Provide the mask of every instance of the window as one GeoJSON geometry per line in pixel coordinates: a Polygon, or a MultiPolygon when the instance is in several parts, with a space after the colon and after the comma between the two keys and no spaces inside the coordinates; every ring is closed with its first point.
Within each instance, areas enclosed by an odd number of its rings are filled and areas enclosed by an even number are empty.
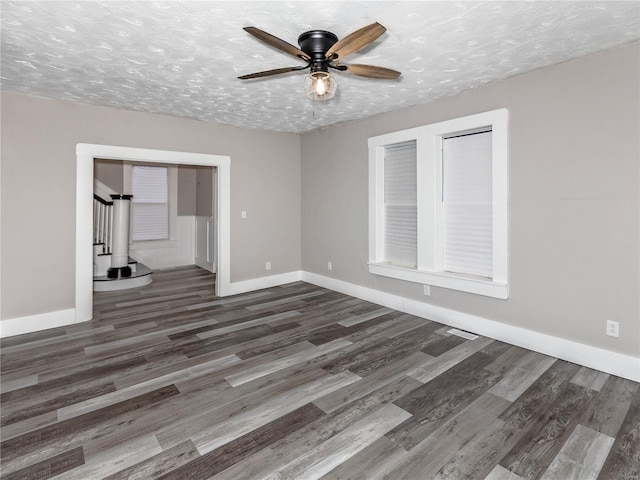
{"type": "Polygon", "coordinates": [[[492,279],[492,196],[491,153],[492,131],[466,133],[443,138],[442,159],[442,267],[444,271],[475,275],[492,279]]]}
{"type": "Polygon", "coordinates": [[[507,109],[493,111],[375,137],[369,139],[370,226],[369,271],[374,274],[499,298],[508,298],[507,265],[507,109]]]}
{"type": "Polygon", "coordinates": [[[167,167],[132,166],[132,241],[164,240],[169,238],[169,192],[168,171],[167,167]]]}
{"type": "Polygon", "coordinates": [[[384,257],[387,262],[414,268],[417,266],[417,247],[416,243],[417,215],[417,184],[415,175],[416,167],[416,145],[414,140],[385,147],[384,182],[384,257]]]}

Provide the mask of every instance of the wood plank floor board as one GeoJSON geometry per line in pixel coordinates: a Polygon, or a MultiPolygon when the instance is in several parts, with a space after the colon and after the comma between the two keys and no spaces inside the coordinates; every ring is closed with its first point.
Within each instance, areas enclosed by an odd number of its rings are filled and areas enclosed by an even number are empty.
{"type": "MultiPolygon", "coordinates": [[[[497,359],[509,350],[509,349],[514,348],[512,345],[496,340],[479,351],[497,359]]],[[[500,373],[499,371],[494,373],[500,373]]]]}
{"type": "Polygon", "coordinates": [[[185,465],[198,460],[200,456],[192,442],[189,440],[164,450],[157,454],[131,466],[104,477],[105,480],[141,480],[156,479],[168,474],[185,465]]]}
{"type": "Polygon", "coordinates": [[[499,381],[500,375],[481,369],[493,359],[487,355],[477,352],[448,371],[446,375],[442,375],[416,389],[393,403],[413,414],[410,418],[386,435],[407,451],[413,448],[459,412],[475,401],[499,381]],[[467,381],[461,383],[461,377],[467,381]]]}
{"type": "Polygon", "coordinates": [[[610,375],[586,411],[584,416],[581,420],[581,424],[611,437],[616,438],[628,412],[634,397],[640,389],[638,383],[610,375]]]}
{"type": "Polygon", "coordinates": [[[494,340],[480,337],[478,339],[467,341],[453,348],[437,357],[432,357],[431,361],[415,369],[408,374],[410,375],[423,383],[426,383],[440,375],[488,345],[494,340]]]}
{"type": "Polygon", "coordinates": [[[56,328],[50,329],[8,337],[0,338],[0,348],[4,349],[8,349],[12,347],[23,345],[27,345],[27,347],[38,342],[43,339],[48,340],[52,338],[64,336],[67,334],[65,327],[60,327],[56,328]]]}
{"type": "Polygon", "coordinates": [[[640,476],[640,391],[636,391],[626,416],[612,446],[608,456],[599,474],[598,479],[601,480],[613,479],[620,480],[637,480],[640,476]]]}
{"type": "Polygon", "coordinates": [[[491,389],[491,393],[511,401],[515,400],[519,397],[557,360],[557,359],[534,352],[527,352],[517,361],[513,363],[510,371],[505,374],[502,379],[491,389]]]}
{"type": "Polygon", "coordinates": [[[432,480],[483,479],[489,475],[495,467],[499,460],[503,458],[515,445],[526,432],[504,422],[496,418],[486,429],[471,440],[450,458],[435,475],[432,480]]]}
{"type": "Polygon", "coordinates": [[[2,480],[14,480],[38,478],[50,478],[54,476],[59,475],[78,467],[84,465],[84,455],[81,446],[67,451],[28,466],[20,470],[15,471],[7,475],[2,476],[2,480]]]}
{"type": "MultiPolygon", "coordinates": [[[[17,470],[59,454],[73,447],[86,446],[88,441],[97,436],[102,436],[106,432],[118,430],[123,425],[113,422],[120,416],[125,416],[132,413],[138,415],[143,414],[145,409],[151,409],[159,403],[179,393],[173,385],[120,403],[100,410],[66,420],[4,440],[0,445],[0,451],[3,473],[17,470]]],[[[126,436],[126,432],[120,432],[120,436],[126,436]]]]}
{"type": "Polygon", "coordinates": [[[208,429],[212,429],[224,422],[234,418],[249,410],[255,409],[264,403],[282,398],[283,392],[294,391],[305,385],[328,377],[327,373],[319,369],[313,369],[296,374],[283,376],[282,372],[277,372],[271,375],[241,386],[221,391],[218,396],[221,400],[203,408],[191,408],[187,415],[173,419],[173,421],[158,425],[156,429],[156,435],[163,448],[189,439],[193,439],[208,429]]]}
{"type": "Polygon", "coordinates": [[[557,455],[542,476],[540,480],[554,480],[560,478],[580,478],[586,480],[596,480],[599,473],[614,441],[613,438],[578,424],[557,455]]]}
{"type": "Polygon", "coordinates": [[[391,324],[387,321],[374,324],[368,329],[358,331],[367,335],[350,334],[345,337],[358,342],[356,348],[337,359],[332,363],[322,366],[330,371],[337,371],[348,369],[363,377],[379,369],[389,363],[418,351],[436,339],[437,335],[430,335],[436,324],[428,325],[421,324],[419,327],[398,335],[393,335],[389,330],[393,325],[403,321],[402,318],[387,315],[378,318],[393,321],[391,324]]]}
{"type": "Polygon", "coordinates": [[[273,474],[265,478],[282,479],[294,479],[303,478],[316,479],[321,477],[368,446],[387,432],[412,415],[391,403],[383,406],[319,445],[315,448],[298,457],[273,474]]]}
{"type": "MultiPolygon", "coordinates": [[[[52,346],[48,353],[59,351],[61,345],[67,347],[73,345],[74,340],[79,345],[84,346],[92,340],[99,341],[103,338],[113,334],[116,330],[113,325],[106,325],[102,326],[97,326],[93,329],[74,332],[69,332],[35,341],[26,343],[20,343],[14,346],[2,347],[2,356],[9,355],[12,357],[17,357],[19,352],[27,351],[29,355],[33,355],[33,350],[37,349],[38,353],[45,353],[47,348],[52,346]]],[[[3,376],[7,373],[3,369],[3,376]]],[[[62,330],[62,326],[60,329],[51,329],[54,330],[62,330]]],[[[16,337],[7,337],[11,339],[16,337]]]]}
{"type": "Polygon", "coordinates": [[[448,333],[451,327],[300,281],[222,298],[214,296],[215,276],[195,265],[155,271],[153,283],[136,289],[94,293],[94,320],[1,340],[0,479],[151,479],[155,478],[241,480],[273,478],[376,480],[485,479],[640,480],[640,384],[484,337],[471,340],[448,333]]]}
{"type": "Polygon", "coordinates": [[[322,416],[323,412],[312,404],[306,404],[224,445],[201,456],[196,460],[188,463],[158,478],[164,480],[182,480],[207,478],[220,472],[281,439],[293,433],[305,425],[322,416]]]}
{"type": "Polygon", "coordinates": [[[176,383],[182,381],[192,378],[210,374],[241,362],[237,357],[231,355],[225,357],[219,358],[177,371],[153,378],[144,382],[140,382],[130,386],[119,389],[115,391],[72,404],[58,409],[57,412],[59,420],[64,420],[119,403],[129,398],[139,396],[176,383]]]}
{"type": "Polygon", "coordinates": [[[439,335],[433,338],[436,340],[424,346],[421,350],[422,351],[434,357],[438,357],[442,354],[447,352],[453,348],[464,343],[465,343],[465,339],[461,337],[452,335],[447,337],[439,335]]]}
{"type": "Polygon", "coordinates": [[[333,392],[356,381],[359,377],[345,372],[336,375],[332,375],[289,390],[285,393],[263,402],[259,405],[234,417],[224,421],[212,428],[205,430],[193,439],[200,453],[204,454],[221,446],[296,409],[305,404],[313,401],[325,392],[333,392]]]}
{"type": "Polygon", "coordinates": [[[363,377],[377,371],[384,366],[396,360],[407,356],[416,351],[421,351],[426,354],[431,355],[426,347],[439,342],[439,335],[431,334],[433,327],[432,325],[427,325],[419,328],[402,334],[389,339],[380,346],[376,345],[352,360],[348,368],[355,373],[363,377]]]}
{"type": "Polygon", "coordinates": [[[17,388],[7,392],[5,390],[0,396],[0,402],[7,408],[11,408],[14,403],[18,402],[20,407],[24,408],[38,402],[43,393],[58,396],[64,396],[74,391],[79,387],[86,388],[94,386],[115,383],[115,380],[125,372],[131,371],[133,367],[147,365],[146,359],[137,357],[121,359],[117,358],[110,362],[94,366],[87,369],[69,372],[70,374],[47,380],[36,377],[36,382],[21,388],[17,388]]]}
{"type": "Polygon", "coordinates": [[[146,459],[160,454],[162,450],[153,436],[137,436],[130,439],[119,443],[111,448],[95,451],[91,456],[87,456],[85,448],[85,463],[81,466],[74,469],[55,476],[50,478],[58,480],[83,480],[107,477],[137,464],[146,459]],[[109,461],[112,457],[120,460],[115,464],[109,461]]]}
{"type": "Polygon", "coordinates": [[[582,413],[595,395],[595,391],[570,383],[569,382],[547,410],[540,415],[535,423],[534,431],[523,437],[499,463],[512,472],[526,479],[537,478],[546,470],[569,438],[573,430],[577,425],[582,413]]]}
{"type": "Polygon", "coordinates": [[[393,362],[380,369],[376,372],[351,385],[345,387],[334,392],[327,393],[313,402],[325,412],[330,413],[353,401],[363,397],[378,389],[383,385],[401,377],[406,376],[409,371],[432,360],[434,358],[421,352],[415,352],[408,356],[393,362]]]}
{"type": "Polygon", "coordinates": [[[574,364],[562,361],[557,361],[546,371],[516,400],[511,405],[507,410],[500,415],[500,419],[511,425],[517,426],[519,428],[524,428],[534,421],[550,408],[551,405],[580,367],[574,364]]]}
{"type": "Polygon", "coordinates": [[[399,464],[407,453],[402,449],[398,447],[386,437],[382,436],[375,441],[364,448],[321,477],[322,480],[369,480],[371,477],[371,472],[375,472],[379,476],[387,474],[390,470],[394,468],[394,464],[399,464]]]}
{"type": "MultiPolygon", "coordinates": [[[[286,346],[292,343],[304,342],[309,342],[310,338],[314,332],[323,328],[322,322],[314,328],[303,325],[304,322],[300,322],[301,326],[291,330],[290,335],[285,335],[271,336],[272,341],[257,341],[249,348],[244,349],[238,353],[239,358],[247,359],[267,352],[272,350],[286,346]]],[[[392,321],[398,317],[396,316],[385,317],[386,321],[378,322],[374,325],[370,325],[365,328],[359,330],[360,336],[348,335],[342,337],[354,343],[360,341],[363,336],[370,337],[390,326],[395,322],[392,321]]],[[[346,353],[351,350],[345,350],[345,355],[346,353]]],[[[354,349],[359,347],[354,345],[354,349]]]]}
{"type": "Polygon", "coordinates": [[[307,453],[360,420],[381,406],[388,404],[412,390],[418,385],[417,381],[405,376],[384,385],[367,395],[339,409],[316,420],[297,432],[283,439],[271,446],[272,452],[283,465],[291,463],[299,456],[307,453]]]}
{"type": "Polygon", "coordinates": [[[372,311],[365,314],[355,315],[352,317],[341,321],[337,323],[345,327],[347,327],[375,318],[391,313],[395,313],[391,309],[384,307],[377,309],[372,311]]]}
{"type": "Polygon", "coordinates": [[[1,428],[1,439],[4,440],[12,438],[30,431],[54,424],[58,421],[57,411],[51,411],[40,415],[34,416],[24,420],[7,425],[1,428]]]}
{"type": "Polygon", "coordinates": [[[284,466],[271,452],[270,447],[267,447],[242,460],[219,473],[209,477],[202,477],[218,480],[262,480],[267,476],[278,470],[284,466]]]}
{"type": "Polygon", "coordinates": [[[114,383],[107,383],[86,388],[83,387],[77,388],[70,392],[47,398],[43,402],[41,396],[34,396],[29,399],[33,401],[22,401],[18,400],[8,403],[7,410],[3,409],[1,425],[3,426],[56,410],[60,408],[80,402],[86,399],[91,399],[117,391],[114,383]]]}
{"type": "Polygon", "coordinates": [[[511,472],[500,465],[496,465],[495,467],[485,479],[486,480],[523,480],[521,477],[511,472]]]}
{"type": "MultiPolygon", "coordinates": [[[[153,434],[163,449],[169,449],[190,439],[204,429],[254,406],[259,405],[263,399],[275,395],[274,391],[278,389],[278,382],[272,382],[256,392],[255,389],[246,388],[243,395],[239,392],[233,396],[227,383],[209,387],[206,391],[202,390],[183,393],[168,399],[152,410],[136,416],[120,415],[117,423],[127,425],[127,430],[123,432],[119,429],[106,430],[98,437],[91,438],[84,446],[88,452],[112,448],[127,438],[127,432],[135,432],[136,436],[153,434]],[[212,398],[220,399],[212,404],[212,398]]],[[[308,373],[305,379],[292,379],[289,383],[283,384],[280,388],[288,388],[295,383],[306,382],[312,376],[308,373]]],[[[314,378],[319,378],[324,375],[321,371],[314,378]]]]}
{"type": "MultiPolygon", "coordinates": [[[[396,480],[432,479],[443,466],[460,450],[478,435],[484,432],[495,420],[500,413],[508,406],[509,402],[489,393],[484,393],[464,409],[455,413],[435,431],[415,446],[406,456],[401,459],[401,463],[381,478],[396,480]]],[[[373,478],[380,478],[374,473],[373,478]]]]}
{"type": "Polygon", "coordinates": [[[344,339],[338,339],[331,342],[322,344],[318,346],[311,345],[311,347],[307,347],[304,342],[300,344],[304,348],[302,351],[294,353],[270,362],[264,362],[251,368],[246,368],[242,371],[225,377],[225,379],[234,387],[238,386],[269,374],[321,356],[348,346],[352,343],[344,339]]]}

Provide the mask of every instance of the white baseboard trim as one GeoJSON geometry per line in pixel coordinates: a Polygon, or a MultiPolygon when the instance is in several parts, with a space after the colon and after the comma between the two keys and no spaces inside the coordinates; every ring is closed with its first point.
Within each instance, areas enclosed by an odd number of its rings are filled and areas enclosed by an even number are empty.
{"type": "MultiPolygon", "coordinates": [[[[305,271],[295,271],[286,273],[231,283],[229,295],[233,295],[299,281],[303,281],[397,310],[525,348],[634,381],[640,382],[640,358],[622,354],[495,321],[481,317],[425,303],[305,271]]],[[[75,308],[4,320],[0,321],[0,338],[8,337],[77,323],[75,308]]]]}
{"type": "Polygon", "coordinates": [[[285,273],[248,280],[235,282],[230,283],[228,296],[272,287],[294,282],[301,280],[302,275],[302,271],[294,271],[285,273]]]}
{"type": "Polygon", "coordinates": [[[481,335],[594,369],[635,381],[640,383],[640,358],[622,354],[518,327],[442,307],[432,305],[320,275],[303,271],[301,276],[303,281],[397,310],[481,335]]]}
{"type": "Polygon", "coordinates": [[[70,309],[62,310],[4,320],[0,321],[0,338],[8,337],[28,333],[74,324],[80,322],[76,322],[76,311],[74,307],[70,309]]]}

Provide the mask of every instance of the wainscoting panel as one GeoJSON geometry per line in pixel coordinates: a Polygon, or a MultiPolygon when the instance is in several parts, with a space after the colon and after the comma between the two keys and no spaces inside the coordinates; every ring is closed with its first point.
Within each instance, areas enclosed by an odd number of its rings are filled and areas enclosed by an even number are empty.
{"type": "Polygon", "coordinates": [[[177,237],[175,240],[159,241],[137,242],[130,245],[130,256],[136,260],[148,266],[152,269],[168,268],[180,266],[191,265],[195,264],[195,216],[177,216],[177,237]]]}
{"type": "Polygon", "coordinates": [[[214,225],[212,217],[196,216],[195,219],[195,264],[215,274],[215,251],[213,241],[214,235],[214,225]]]}

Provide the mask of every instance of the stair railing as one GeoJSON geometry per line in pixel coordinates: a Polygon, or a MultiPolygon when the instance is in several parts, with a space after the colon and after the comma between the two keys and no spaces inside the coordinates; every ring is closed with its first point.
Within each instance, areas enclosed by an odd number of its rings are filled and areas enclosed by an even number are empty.
{"type": "Polygon", "coordinates": [[[112,253],[113,229],[113,202],[105,200],[99,196],[94,194],[93,210],[94,226],[94,243],[100,243],[104,244],[104,248],[103,253],[112,253]]]}

